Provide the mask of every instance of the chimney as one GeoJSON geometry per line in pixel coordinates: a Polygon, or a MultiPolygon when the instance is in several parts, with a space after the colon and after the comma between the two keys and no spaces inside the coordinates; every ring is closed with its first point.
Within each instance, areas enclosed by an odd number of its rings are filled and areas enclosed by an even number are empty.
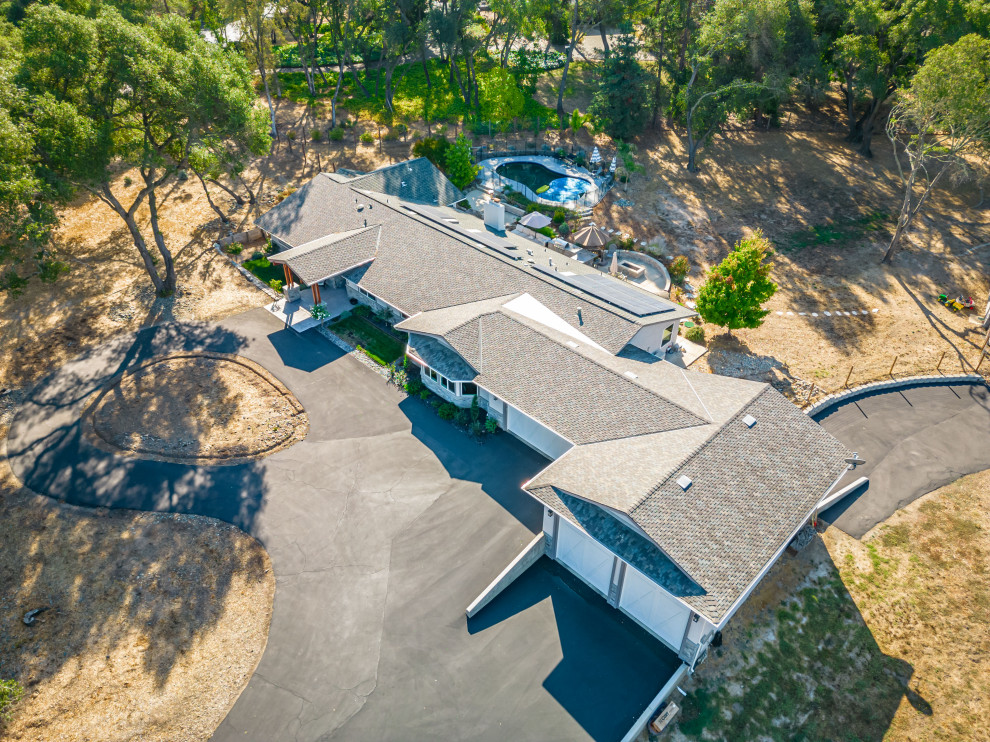
{"type": "Polygon", "coordinates": [[[484,219],[485,225],[499,232],[505,232],[505,209],[503,204],[489,201],[485,204],[484,215],[484,219]]]}

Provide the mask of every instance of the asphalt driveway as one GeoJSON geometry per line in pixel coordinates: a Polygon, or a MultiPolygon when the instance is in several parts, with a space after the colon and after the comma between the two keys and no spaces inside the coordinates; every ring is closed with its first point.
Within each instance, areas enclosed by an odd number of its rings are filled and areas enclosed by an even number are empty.
{"type": "Polygon", "coordinates": [[[504,433],[480,446],[452,428],[417,400],[404,399],[375,374],[314,335],[297,335],[261,308],[216,324],[171,324],[122,337],[67,364],[37,385],[10,428],[8,450],[15,473],[32,489],[78,504],[204,514],[231,522],[260,539],[271,556],[278,584],[267,650],[245,690],[214,736],[214,740],[619,739],[679,664],[675,657],[552,562],[542,560],[470,622],[463,609],[530,539],[541,523],[541,510],[519,487],[548,462],[504,433]],[[119,457],[96,449],[80,435],[79,417],[90,394],[117,373],[158,353],[200,349],[241,354],[262,364],[290,388],[308,411],[311,429],[305,441],[257,462],[227,467],[192,466],[119,457]]]}
{"type": "Polygon", "coordinates": [[[847,402],[816,418],[828,431],[867,461],[853,473],[847,474],[840,487],[864,475],[871,479],[868,488],[849,496],[822,513],[821,517],[856,538],[862,538],[869,530],[912,501],[965,475],[990,468],[990,390],[983,384],[931,385],[873,394],[847,402]]]}

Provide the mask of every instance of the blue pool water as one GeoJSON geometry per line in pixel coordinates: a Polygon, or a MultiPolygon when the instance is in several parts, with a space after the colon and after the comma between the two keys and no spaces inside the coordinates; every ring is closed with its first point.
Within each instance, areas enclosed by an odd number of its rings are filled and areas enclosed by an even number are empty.
{"type": "Polygon", "coordinates": [[[504,177],[518,182],[528,187],[540,197],[547,200],[561,203],[576,200],[596,187],[591,181],[580,178],[564,176],[537,163],[522,161],[518,162],[506,162],[496,167],[496,172],[504,177]],[[545,186],[547,190],[540,192],[540,188],[545,186]]]}

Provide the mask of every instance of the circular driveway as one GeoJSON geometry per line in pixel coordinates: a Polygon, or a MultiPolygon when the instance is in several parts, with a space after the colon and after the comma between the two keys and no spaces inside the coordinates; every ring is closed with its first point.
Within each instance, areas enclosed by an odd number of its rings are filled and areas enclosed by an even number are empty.
{"type": "Polygon", "coordinates": [[[484,740],[611,739],[621,737],[677,665],[676,657],[597,598],[546,568],[534,567],[468,625],[465,608],[541,529],[543,509],[519,488],[548,462],[508,435],[496,435],[482,445],[454,430],[419,400],[405,399],[378,376],[313,333],[299,335],[261,308],[218,323],[167,324],[123,336],[78,357],[39,382],[18,411],[6,442],[15,475],[33,490],[79,505],[207,515],[235,524],[258,539],[268,551],[277,580],[268,646],[242,694],[214,734],[214,740],[350,740],[467,739],[484,740]],[[110,378],[155,356],[179,351],[239,354],[261,364],[291,390],[310,416],[307,439],[259,460],[227,466],[190,465],[137,459],[98,449],[81,434],[81,413],[110,378]]]}
{"type": "Polygon", "coordinates": [[[990,391],[984,383],[948,385],[934,384],[871,394],[842,403],[814,417],[829,432],[868,462],[844,478],[841,487],[865,475],[870,480],[868,488],[845,498],[821,514],[823,519],[856,538],[861,538],[871,529],[914,500],[963,476],[990,468],[990,391]]]}

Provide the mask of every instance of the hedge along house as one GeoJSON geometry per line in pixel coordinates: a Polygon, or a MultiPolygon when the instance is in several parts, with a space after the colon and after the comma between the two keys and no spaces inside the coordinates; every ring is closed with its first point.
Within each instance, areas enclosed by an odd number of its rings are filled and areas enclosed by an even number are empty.
{"type": "Polygon", "coordinates": [[[315,275],[338,272],[353,299],[390,313],[408,335],[408,357],[419,366],[423,382],[440,396],[466,408],[474,398],[507,431],[544,455],[551,463],[523,488],[545,507],[541,551],[569,569],[692,666],[809,518],[833,481],[845,469],[843,446],[767,384],[684,370],[662,360],[664,343],[693,312],[518,237],[492,231],[480,220],[450,208],[407,200],[321,175],[259,220],[258,225],[291,249],[279,255],[288,263],[306,259],[315,275]]]}

